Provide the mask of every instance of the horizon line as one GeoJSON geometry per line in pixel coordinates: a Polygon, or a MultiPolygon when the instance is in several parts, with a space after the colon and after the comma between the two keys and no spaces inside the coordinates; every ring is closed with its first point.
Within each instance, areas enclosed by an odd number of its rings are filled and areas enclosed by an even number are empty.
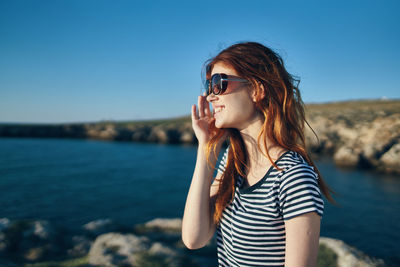
{"type": "MultiPolygon", "coordinates": [[[[170,117],[163,117],[139,119],[120,119],[122,120],[115,119],[104,119],[89,121],[82,121],[48,122],[26,122],[0,121],[0,125],[9,125],[11,124],[16,125],[20,124],[29,125],[64,125],[87,124],[110,123],[119,123],[142,122],[149,122],[161,120],[173,120],[190,118],[191,114],[185,114],[187,115],[182,115],[170,117]]],[[[311,105],[320,105],[333,104],[355,102],[375,102],[379,101],[381,102],[400,101],[400,98],[394,98],[380,97],[382,98],[366,99],[357,99],[341,100],[337,100],[322,102],[304,102],[304,106],[311,105]]]]}

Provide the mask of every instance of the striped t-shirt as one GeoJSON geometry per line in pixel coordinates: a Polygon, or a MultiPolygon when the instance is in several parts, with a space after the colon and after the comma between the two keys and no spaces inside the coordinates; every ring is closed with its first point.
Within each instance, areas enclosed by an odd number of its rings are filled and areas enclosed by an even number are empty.
{"type": "MultiPolygon", "coordinates": [[[[234,197],[232,202],[226,207],[222,215],[217,231],[217,249],[219,266],[284,266],[285,258],[285,228],[284,221],[305,213],[314,211],[323,218],[324,203],[317,182],[318,178],[312,167],[308,165],[301,155],[292,151],[287,151],[275,162],[281,171],[272,166],[260,181],[249,187],[243,188],[244,178],[240,177],[236,180],[234,197]]],[[[219,165],[218,171],[222,173],[225,169],[228,147],[219,165]]]]}

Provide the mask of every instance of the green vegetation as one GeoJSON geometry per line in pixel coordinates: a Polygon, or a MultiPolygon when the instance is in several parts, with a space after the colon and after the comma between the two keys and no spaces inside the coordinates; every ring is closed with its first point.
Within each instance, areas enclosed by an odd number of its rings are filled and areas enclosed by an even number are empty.
{"type": "MultiPolygon", "coordinates": [[[[319,115],[330,117],[340,115],[338,114],[352,115],[350,116],[356,115],[366,117],[363,119],[370,119],[380,115],[389,116],[396,113],[400,113],[400,100],[357,100],[353,101],[346,101],[323,103],[310,103],[305,105],[306,114],[310,116],[319,115]]],[[[110,124],[123,127],[135,126],[137,127],[163,125],[169,125],[173,124],[178,125],[191,121],[190,115],[181,117],[169,119],[146,120],[140,121],[108,121],[93,123],[95,125],[105,125],[110,124]]]]}
{"type": "Polygon", "coordinates": [[[25,264],[24,267],[83,267],[89,265],[88,256],[86,256],[84,257],[73,259],[62,261],[52,261],[44,262],[29,264],[25,264]]]}
{"type": "Polygon", "coordinates": [[[318,267],[337,267],[337,257],[336,253],[324,245],[322,243],[319,247],[319,251],[318,255],[317,264],[318,267]]]}
{"type": "Polygon", "coordinates": [[[168,266],[167,260],[164,257],[160,256],[151,255],[148,253],[143,253],[139,259],[138,260],[138,266],[149,267],[161,267],[168,266]]]}
{"type": "MultiPolygon", "coordinates": [[[[306,113],[311,116],[315,115],[319,115],[331,117],[333,115],[344,113],[348,113],[357,114],[361,113],[366,115],[371,114],[388,116],[396,113],[400,113],[400,100],[356,100],[354,101],[346,101],[323,103],[312,103],[306,104],[306,113]]],[[[184,123],[192,121],[190,115],[168,119],[140,120],[136,121],[112,121],[114,120],[97,122],[77,123],[51,123],[47,124],[41,123],[37,124],[33,123],[28,124],[12,123],[0,123],[0,126],[4,125],[15,126],[50,126],[73,125],[81,125],[85,124],[102,126],[109,125],[113,125],[121,127],[150,127],[158,125],[170,125],[174,124],[178,126],[184,123]]]]}
{"type": "Polygon", "coordinates": [[[400,100],[365,100],[361,101],[349,101],[335,102],[320,104],[306,104],[306,113],[311,116],[316,115],[320,115],[325,117],[329,117],[336,116],[340,114],[351,115],[360,115],[365,119],[369,120],[378,116],[389,116],[396,113],[400,113],[400,100]]]}
{"type": "Polygon", "coordinates": [[[353,109],[366,110],[373,109],[377,110],[381,109],[390,110],[394,111],[399,112],[400,104],[400,100],[360,100],[356,101],[341,101],[337,102],[319,103],[310,103],[305,106],[310,110],[314,111],[318,110],[325,111],[334,110],[353,109]]]}
{"type": "Polygon", "coordinates": [[[137,121],[103,121],[91,124],[98,125],[113,125],[123,127],[131,127],[129,126],[142,127],[146,126],[150,127],[158,125],[173,124],[179,125],[186,122],[190,122],[191,120],[190,116],[184,116],[182,117],[167,119],[143,120],[137,121]]]}

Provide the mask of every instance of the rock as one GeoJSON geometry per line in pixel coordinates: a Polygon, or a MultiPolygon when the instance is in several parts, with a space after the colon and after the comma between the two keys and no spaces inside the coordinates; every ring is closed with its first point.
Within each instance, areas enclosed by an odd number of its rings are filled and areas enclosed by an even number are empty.
{"type": "Polygon", "coordinates": [[[391,171],[400,172],[400,143],[398,143],[394,145],[385,153],[383,155],[380,159],[381,167],[389,171],[391,171]]]}
{"type": "Polygon", "coordinates": [[[176,128],[170,128],[172,127],[168,128],[167,133],[168,137],[168,141],[166,142],[174,144],[181,143],[180,138],[181,140],[181,131],[180,131],[176,128]]]}
{"type": "Polygon", "coordinates": [[[150,254],[158,256],[173,257],[177,257],[178,253],[174,250],[159,242],[154,242],[156,243],[153,243],[149,251],[150,254]]]}
{"type": "Polygon", "coordinates": [[[343,242],[343,241],[336,239],[324,237],[320,237],[319,243],[324,245],[335,252],[338,257],[337,261],[338,263],[338,267],[373,267],[384,266],[384,261],[380,259],[375,259],[368,256],[363,253],[355,248],[348,245],[343,242]]]}
{"type": "MultiPolygon", "coordinates": [[[[140,236],[136,234],[112,232],[99,235],[93,243],[88,236],[82,235],[73,236],[71,245],[61,248],[56,239],[57,231],[47,221],[39,220],[27,220],[13,221],[3,218],[0,222],[0,241],[6,245],[4,252],[5,257],[0,261],[0,266],[18,266],[11,262],[8,256],[13,253],[12,259],[22,262],[27,261],[42,261],[57,260],[60,254],[53,253],[54,248],[64,251],[63,257],[83,257],[87,255],[90,266],[170,266],[174,267],[185,266],[210,266],[215,265],[216,242],[215,237],[203,248],[195,253],[186,249],[183,245],[180,235],[182,224],[182,220],[178,218],[167,219],[163,218],[157,218],[140,225],[149,231],[147,236],[140,236]]],[[[325,237],[320,237],[320,244],[332,250],[337,257],[338,267],[363,267],[384,266],[383,260],[372,258],[339,240],[325,237]]],[[[83,227],[88,231],[104,231],[113,225],[112,220],[106,219],[101,219],[88,223],[83,227]]]]}
{"type": "Polygon", "coordinates": [[[151,131],[152,130],[148,127],[139,127],[141,128],[134,129],[134,130],[131,137],[132,141],[141,142],[146,142],[148,138],[151,131]]]}
{"type": "Polygon", "coordinates": [[[168,134],[167,136],[167,131],[161,127],[154,127],[151,131],[148,137],[148,141],[150,142],[167,143],[169,139],[168,134]]]}
{"type": "Polygon", "coordinates": [[[8,228],[10,224],[10,220],[7,218],[1,218],[0,221],[0,255],[4,254],[5,253],[8,246],[7,242],[7,238],[4,232],[2,232],[8,228]]]}
{"type": "Polygon", "coordinates": [[[83,228],[86,232],[88,234],[93,237],[104,233],[111,232],[115,231],[119,229],[119,226],[116,224],[110,219],[99,219],[88,223],[83,226],[83,228]]]}
{"type": "Polygon", "coordinates": [[[91,138],[109,140],[115,139],[118,135],[115,125],[111,124],[101,125],[103,124],[97,125],[86,124],[85,127],[85,135],[91,138]]]}
{"type": "Polygon", "coordinates": [[[318,153],[325,153],[330,154],[335,150],[336,145],[339,141],[339,136],[333,128],[334,124],[333,121],[326,117],[318,115],[319,116],[311,116],[309,119],[309,124],[312,128],[312,130],[306,125],[305,130],[306,143],[309,150],[318,153]]]}
{"type": "Polygon", "coordinates": [[[10,220],[7,218],[1,218],[0,221],[0,231],[2,231],[7,228],[8,228],[10,224],[10,220]]]}
{"type": "MultiPolygon", "coordinates": [[[[52,257],[61,253],[62,249],[59,245],[60,243],[60,237],[58,236],[56,231],[49,222],[42,220],[20,220],[6,223],[8,226],[0,232],[0,253],[7,256],[15,255],[20,258],[30,261],[36,261],[43,260],[49,257],[52,257]]],[[[4,224],[5,220],[3,220],[3,226],[4,224]]]]}
{"type": "Polygon", "coordinates": [[[43,260],[51,254],[58,251],[55,238],[55,229],[51,226],[49,222],[42,220],[36,220],[27,224],[25,229],[21,229],[22,239],[19,245],[19,249],[23,254],[25,259],[30,261],[34,261],[43,260]]]}
{"type": "Polygon", "coordinates": [[[358,165],[360,161],[360,156],[358,152],[354,149],[349,147],[343,146],[336,151],[334,155],[334,160],[336,164],[340,166],[349,167],[353,166],[354,167],[358,165]]]}
{"type": "Polygon", "coordinates": [[[83,227],[85,230],[93,232],[93,231],[97,231],[102,230],[101,228],[107,227],[112,224],[112,220],[110,219],[97,219],[99,220],[92,221],[84,225],[83,227]]]}
{"type": "Polygon", "coordinates": [[[400,126],[400,116],[394,115],[382,118],[377,118],[368,125],[363,126],[360,130],[357,138],[362,155],[369,163],[375,167],[379,167],[380,161],[379,163],[379,159],[383,154],[387,152],[392,145],[398,142],[399,138],[400,126]]]}
{"type": "Polygon", "coordinates": [[[180,130],[170,125],[159,125],[153,127],[148,135],[146,140],[147,142],[166,143],[180,143],[181,135],[182,134],[180,130]]]}
{"type": "Polygon", "coordinates": [[[359,134],[357,127],[349,127],[343,122],[339,122],[332,126],[331,127],[331,131],[332,131],[336,132],[340,140],[345,143],[356,140],[358,138],[359,134]]]}
{"type": "Polygon", "coordinates": [[[0,232],[0,255],[6,254],[5,253],[6,251],[8,246],[6,237],[4,233],[2,232],[0,232]]]}
{"type": "Polygon", "coordinates": [[[135,227],[136,231],[140,233],[153,233],[152,238],[156,238],[158,236],[157,233],[161,233],[161,236],[168,237],[166,236],[173,237],[178,235],[180,236],[182,229],[182,219],[178,218],[169,219],[161,218],[157,218],[143,224],[140,224],[135,227]]]}
{"type": "Polygon", "coordinates": [[[0,221],[0,255],[1,255],[5,253],[8,246],[7,241],[8,243],[6,235],[3,231],[7,229],[10,225],[10,220],[7,218],[1,218],[0,221]]]}
{"type": "Polygon", "coordinates": [[[106,127],[98,132],[97,133],[97,138],[104,139],[108,140],[113,139],[118,135],[118,133],[113,125],[107,125],[106,127]]]}
{"type": "Polygon", "coordinates": [[[183,143],[190,144],[195,142],[196,140],[196,138],[193,132],[194,131],[188,131],[188,130],[183,132],[180,138],[180,142],[183,143]]]}
{"type": "Polygon", "coordinates": [[[179,218],[168,219],[164,218],[156,218],[144,224],[144,227],[147,229],[157,230],[167,232],[176,232],[180,233],[182,228],[182,220],[179,218]]]}
{"type": "Polygon", "coordinates": [[[54,237],[55,233],[54,229],[52,227],[48,221],[39,220],[37,221],[33,221],[32,223],[32,227],[25,232],[24,231],[24,236],[36,236],[40,238],[41,239],[49,239],[54,237]]]}
{"type": "Polygon", "coordinates": [[[177,267],[182,266],[182,261],[184,257],[183,255],[182,255],[177,251],[159,242],[154,242],[156,243],[153,243],[149,251],[148,252],[151,257],[156,258],[162,259],[163,260],[161,261],[165,263],[165,266],[171,266],[177,267]]]}
{"type": "Polygon", "coordinates": [[[24,254],[23,255],[24,259],[30,261],[35,261],[44,260],[47,248],[43,246],[39,246],[41,247],[32,247],[26,250],[24,254]]]}
{"type": "Polygon", "coordinates": [[[67,251],[68,256],[75,257],[80,257],[84,256],[88,254],[90,249],[93,242],[88,238],[85,236],[73,236],[72,239],[72,248],[69,248],[67,251]]]}
{"type": "Polygon", "coordinates": [[[312,131],[306,128],[306,138],[309,150],[315,153],[325,153],[328,155],[333,155],[337,164],[341,166],[349,166],[367,168],[376,168],[382,170],[400,172],[400,170],[394,170],[390,168],[385,168],[385,163],[380,160],[380,157],[387,152],[392,145],[399,142],[400,136],[400,102],[396,101],[385,103],[375,101],[366,101],[364,102],[348,102],[317,105],[310,105],[311,109],[307,113],[307,118],[310,124],[318,135],[320,142],[317,142],[315,137],[312,136],[312,131]]]}
{"type": "Polygon", "coordinates": [[[148,252],[151,258],[152,257],[156,259],[161,259],[161,262],[165,263],[164,264],[164,266],[177,267],[181,266],[185,266],[185,264],[183,264],[184,257],[182,254],[175,250],[159,242],[158,242],[153,243],[153,244],[148,252]]]}
{"type": "Polygon", "coordinates": [[[132,234],[109,233],[98,236],[89,251],[89,263],[95,265],[99,265],[108,267],[121,266],[137,266],[138,262],[141,258],[141,255],[150,248],[150,243],[148,238],[144,237],[139,237],[132,234]]]}
{"type": "Polygon", "coordinates": [[[169,244],[181,244],[181,233],[182,221],[180,218],[172,219],[157,218],[143,224],[139,224],[134,226],[133,230],[136,234],[148,236],[152,241],[158,241],[169,244]]]}
{"type": "MultiPolygon", "coordinates": [[[[338,165],[345,166],[376,168],[380,170],[400,173],[400,168],[393,167],[391,154],[396,152],[391,152],[381,159],[393,145],[400,142],[400,101],[396,100],[384,101],[374,100],[376,101],[357,101],[337,102],[322,104],[310,104],[306,106],[307,120],[318,136],[318,140],[309,128],[305,126],[305,134],[307,149],[315,153],[333,156],[338,165]]],[[[90,138],[112,140],[165,143],[174,143],[193,144],[197,143],[189,117],[178,119],[142,122],[120,123],[109,121],[97,123],[49,125],[34,125],[4,124],[0,125],[0,136],[15,137],[57,137],[90,138]]]]}
{"type": "Polygon", "coordinates": [[[113,139],[117,141],[131,141],[132,139],[133,132],[129,129],[120,127],[116,129],[116,133],[113,139]]]}

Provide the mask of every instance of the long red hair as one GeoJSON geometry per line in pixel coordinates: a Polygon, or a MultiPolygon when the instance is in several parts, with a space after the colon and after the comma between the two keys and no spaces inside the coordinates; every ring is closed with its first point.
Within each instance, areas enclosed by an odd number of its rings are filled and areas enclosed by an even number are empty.
{"type": "MultiPolygon", "coordinates": [[[[268,152],[267,139],[271,140],[274,145],[297,152],[312,166],[319,177],[318,185],[323,194],[332,203],[336,203],[330,194],[334,192],[327,185],[306,150],[304,131],[304,126],[306,122],[304,108],[298,87],[300,81],[286,71],[282,58],[271,49],[261,44],[253,42],[246,42],[233,45],[221,51],[218,55],[206,62],[205,69],[206,79],[210,79],[212,68],[217,63],[222,63],[233,68],[239,76],[249,81],[256,92],[256,108],[264,115],[264,123],[257,140],[260,151],[262,144],[267,152],[267,156],[273,165],[277,167],[268,152]]],[[[236,179],[239,175],[245,178],[248,167],[248,152],[239,131],[233,128],[217,129],[213,123],[210,127],[214,134],[206,146],[206,150],[209,158],[216,153],[216,146],[228,132],[230,147],[227,158],[227,165],[219,183],[219,187],[216,197],[214,216],[214,222],[218,224],[225,208],[233,199],[236,179]]]]}

